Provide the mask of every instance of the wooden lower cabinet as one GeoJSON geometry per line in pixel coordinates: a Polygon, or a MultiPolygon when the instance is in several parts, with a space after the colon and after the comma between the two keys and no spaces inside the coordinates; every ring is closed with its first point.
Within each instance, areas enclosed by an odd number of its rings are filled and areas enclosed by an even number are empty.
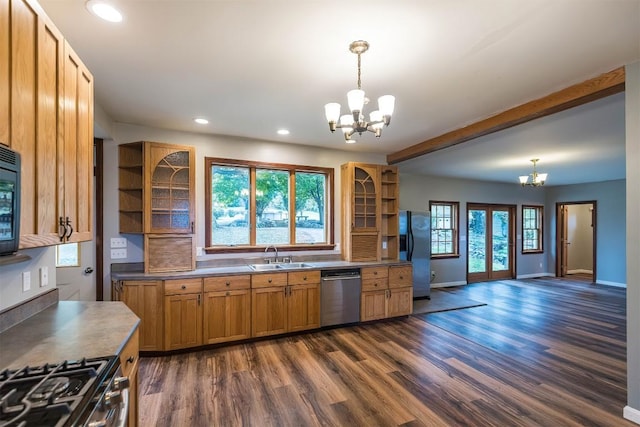
{"type": "Polygon", "coordinates": [[[138,281],[124,281],[117,284],[118,292],[115,293],[117,299],[125,303],[141,320],[139,328],[139,346],[141,351],[156,351],[163,350],[163,300],[164,296],[162,282],[158,280],[140,280],[138,281]]]}
{"type": "Polygon", "coordinates": [[[138,423],[138,415],[139,411],[138,406],[138,372],[139,350],[139,330],[138,328],[124,346],[120,358],[121,367],[123,376],[128,377],[130,385],[128,390],[129,396],[129,406],[128,421],[127,425],[133,427],[137,427],[138,423]]]}
{"type": "Polygon", "coordinates": [[[251,338],[251,299],[250,278],[249,274],[239,276],[232,276],[210,277],[204,279],[203,328],[203,344],[210,344],[251,338]]]}
{"type": "Polygon", "coordinates": [[[198,279],[170,280],[166,280],[164,284],[165,290],[164,305],[165,333],[164,339],[165,343],[165,350],[174,350],[198,346],[202,345],[202,317],[203,313],[202,302],[202,279],[198,279]]]}
{"type": "Polygon", "coordinates": [[[309,270],[300,272],[278,273],[270,275],[252,275],[252,333],[254,337],[265,336],[312,329],[320,327],[320,270],[309,270]]]}
{"type": "Polygon", "coordinates": [[[289,290],[287,298],[287,330],[290,332],[312,329],[320,327],[320,284],[308,284],[306,285],[289,285],[289,290]]]}
{"type": "Polygon", "coordinates": [[[412,266],[402,265],[401,266],[379,267],[366,267],[361,269],[362,281],[361,306],[361,321],[369,321],[412,314],[413,303],[412,266]]]}
{"type": "Polygon", "coordinates": [[[361,292],[361,321],[367,321],[381,319],[387,317],[387,289],[361,292]]]}

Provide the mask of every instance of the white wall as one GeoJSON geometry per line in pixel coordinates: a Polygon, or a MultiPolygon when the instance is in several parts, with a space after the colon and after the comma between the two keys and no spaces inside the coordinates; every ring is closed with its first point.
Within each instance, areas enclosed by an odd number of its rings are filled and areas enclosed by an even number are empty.
{"type": "Polygon", "coordinates": [[[7,308],[34,297],[56,287],[55,247],[48,247],[24,250],[18,253],[32,257],[29,261],[2,266],[0,266],[0,310],[7,308]],[[23,292],[22,283],[23,272],[30,272],[31,289],[27,292],[23,292]],[[46,267],[48,271],[48,286],[44,287],[40,287],[40,268],[46,267]]]}
{"type": "MultiPolygon", "coordinates": [[[[111,260],[108,245],[112,237],[120,237],[118,230],[118,195],[117,144],[138,141],[152,141],[194,146],[196,150],[196,246],[203,247],[205,243],[205,184],[204,157],[214,157],[291,164],[296,164],[334,168],[335,184],[334,188],[335,242],[340,244],[340,165],[349,161],[386,164],[385,155],[375,154],[357,153],[284,143],[280,143],[217,135],[204,135],[122,124],[113,124],[111,128],[113,140],[105,141],[104,148],[105,169],[104,174],[105,179],[104,184],[105,210],[103,214],[105,246],[104,262],[105,268],[105,300],[110,297],[110,267],[112,262],[143,262],[143,241],[141,236],[128,234],[122,236],[128,239],[128,258],[120,260],[111,260]]],[[[225,255],[204,255],[197,260],[243,257],[240,253],[225,255]]],[[[372,138],[364,138],[359,144],[381,143],[372,138]]],[[[327,138],[340,138],[341,136],[327,133],[327,138]]],[[[323,253],[340,253],[340,245],[336,251],[324,251],[323,253]]]]}
{"type": "Polygon", "coordinates": [[[624,416],[640,424],[640,261],[640,218],[640,163],[640,61],[625,67],[626,75],[626,98],[625,102],[626,126],[626,179],[629,184],[626,189],[626,223],[627,267],[626,271],[627,291],[627,385],[628,405],[624,411],[624,416]]]}

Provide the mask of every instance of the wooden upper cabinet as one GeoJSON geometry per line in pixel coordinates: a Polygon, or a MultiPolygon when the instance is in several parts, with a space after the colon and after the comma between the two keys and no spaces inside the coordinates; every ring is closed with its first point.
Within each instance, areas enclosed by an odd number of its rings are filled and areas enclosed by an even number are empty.
{"type": "Polygon", "coordinates": [[[149,189],[145,205],[147,218],[145,232],[150,233],[185,233],[189,234],[194,232],[194,222],[195,164],[195,152],[193,147],[184,147],[165,144],[151,144],[148,146],[147,167],[148,173],[145,177],[145,188],[149,189]]]}
{"type": "Polygon", "coordinates": [[[37,2],[30,0],[5,0],[0,3],[0,101],[0,141],[20,153],[22,162],[21,236],[20,247],[25,248],[51,245],[66,241],[92,240],[93,134],[93,77],[64,40],[62,35],[52,23],[37,2]]]}
{"type": "Polygon", "coordinates": [[[341,165],[342,215],[343,221],[342,225],[343,259],[350,261],[379,261],[383,259],[397,260],[399,254],[398,211],[399,202],[398,193],[398,175],[396,166],[364,164],[351,162],[341,165]]]}
{"type": "Polygon", "coordinates": [[[192,234],[195,220],[195,151],[193,147],[151,142],[138,142],[119,145],[119,191],[120,233],[176,234],[192,234]]]}
{"type": "Polygon", "coordinates": [[[93,139],[93,77],[66,41],[64,47],[64,88],[63,92],[64,106],[64,133],[63,150],[59,151],[61,158],[58,163],[64,166],[62,170],[63,201],[64,222],[68,228],[65,240],[74,242],[92,240],[93,236],[93,139]]]}

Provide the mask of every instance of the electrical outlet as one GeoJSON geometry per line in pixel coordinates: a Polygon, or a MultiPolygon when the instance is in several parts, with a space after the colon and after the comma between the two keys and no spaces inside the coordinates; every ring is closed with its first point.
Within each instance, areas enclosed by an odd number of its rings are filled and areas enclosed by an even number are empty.
{"type": "Polygon", "coordinates": [[[31,279],[30,272],[28,271],[24,271],[26,272],[23,272],[22,280],[23,288],[23,292],[26,292],[30,290],[31,288],[31,279]]]}
{"type": "Polygon", "coordinates": [[[40,268],[40,287],[44,287],[48,286],[49,281],[48,272],[48,266],[44,266],[40,268]]]}
{"type": "Polygon", "coordinates": [[[113,248],[126,248],[127,246],[127,240],[124,238],[111,238],[110,241],[110,247],[113,248]]]}
{"type": "Polygon", "coordinates": [[[127,249],[111,249],[111,259],[122,259],[127,258],[127,249]]]}

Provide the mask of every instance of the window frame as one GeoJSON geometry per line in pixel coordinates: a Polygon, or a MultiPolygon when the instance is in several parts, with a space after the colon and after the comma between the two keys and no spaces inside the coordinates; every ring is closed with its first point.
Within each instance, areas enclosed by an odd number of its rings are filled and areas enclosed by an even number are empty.
{"type": "Polygon", "coordinates": [[[327,242],[316,244],[296,244],[295,221],[290,221],[289,244],[276,244],[280,250],[295,251],[333,250],[335,246],[334,225],[335,220],[334,211],[334,195],[335,189],[334,168],[329,168],[313,166],[252,161],[210,157],[205,157],[205,245],[204,252],[209,254],[257,252],[263,252],[268,245],[256,245],[256,220],[250,221],[250,240],[248,245],[212,245],[212,226],[211,191],[212,179],[211,170],[212,166],[224,166],[248,168],[250,176],[250,198],[252,205],[251,213],[255,216],[255,175],[257,169],[289,172],[289,218],[295,218],[295,172],[319,173],[325,175],[326,183],[325,216],[326,220],[325,227],[327,234],[327,242]]]}
{"type": "Polygon", "coordinates": [[[544,253],[544,205],[539,205],[523,204],[521,207],[521,254],[539,254],[544,253]],[[539,227],[534,230],[539,230],[538,235],[538,248],[534,249],[525,249],[525,230],[528,230],[532,228],[525,228],[525,209],[534,209],[537,213],[537,222],[539,227]]]}
{"type": "Polygon", "coordinates": [[[452,213],[451,223],[453,226],[452,230],[453,236],[452,241],[453,247],[453,251],[449,253],[435,254],[432,253],[433,232],[435,228],[431,227],[430,232],[430,245],[431,259],[460,258],[460,243],[459,245],[460,237],[460,202],[456,201],[447,201],[429,200],[429,212],[431,220],[431,224],[433,224],[432,213],[433,205],[450,206],[452,213]]]}
{"type": "Polygon", "coordinates": [[[80,267],[81,263],[81,253],[80,244],[77,242],[72,242],[56,245],[56,268],[75,268],[80,267]],[[70,248],[75,246],[75,264],[64,264],[60,263],[60,250],[64,247],[70,248]]]}

